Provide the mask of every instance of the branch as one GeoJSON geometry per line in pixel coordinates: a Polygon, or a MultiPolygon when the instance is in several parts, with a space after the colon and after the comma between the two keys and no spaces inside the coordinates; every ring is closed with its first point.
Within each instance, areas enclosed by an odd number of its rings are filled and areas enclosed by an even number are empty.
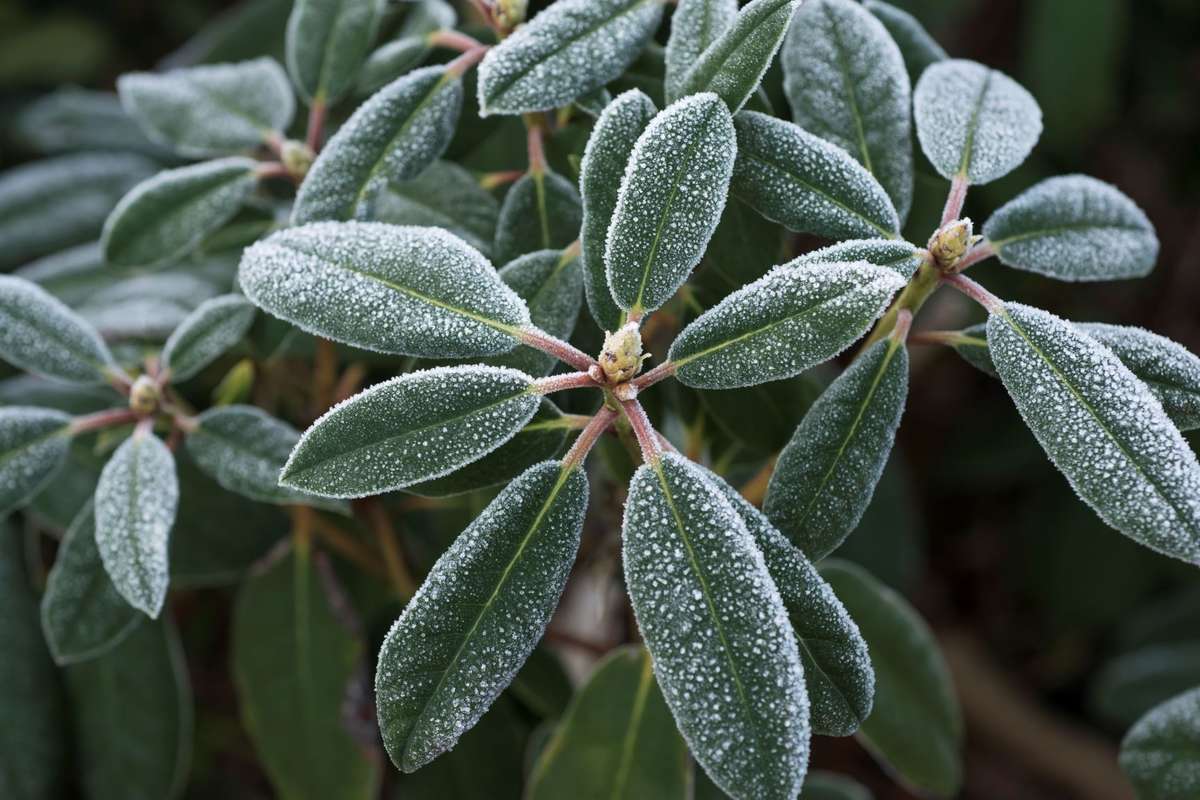
{"type": "Polygon", "coordinates": [[[544,395],[560,391],[578,388],[598,387],[599,385],[588,372],[577,372],[566,374],[549,376],[535,380],[534,385],[534,391],[540,395],[544,395]]]}
{"type": "Polygon", "coordinates": [[[998,313],[1002,311],[1004,306],[1003,301],[979,284],[962,275],[949,275],[942,278],[942,282],[953,287],[984,307],[990,313],[998,313]]]}
{"type": "Polygon", "coordinates": [[[572,469],[582,464],[588,454],[599,438],[612,424],[617,415],[615,411],[603,405],[582,431],[562,461],[564,471],[572,469]]]}
{"type": "Polygon", "coordinates": [[[581,371],[586,372],[593,366],[599,366],[595,360],[572,345],[533,326],[519,330],[517,337],[522,343],[550,354],[581,371]]]}
{"type": "Polygon", "coordinates": [[[491,47],[484,45],[480,45],[465,52],[456,58],[447,65],[447,73],[455,77],[461,77],[472,68],[479,63],[491,47]]]}
{"type": "Polygon", "coordinates": [[[102,411],[87,415],[74,418],[69,426],[69,433],[73,436],[86,432],[135,422],[138,418],[137,414],[128,408],[120,408],[102,411]]]}
{"type": "Polygon", "coordinates": [[[661,457],[662,451],[657,434],[641,404],[635,399],[621,402],[622,410],[632,429],[637,439],[644,462],[648,464],[657,464],[661,457]]]}
{"type": "Polygon", "coordinates": [[[942,226],[959,219],[965,202],[968,188],[967,176],[959,174],[952,179],[951,186],[944,209],[941,222],[942,226]]]}
{"type": "Polygon", "coordinates": [[[632,384],[640,391],[661,381],[673,375],[676,371],[677,365],[669,360],[653,368],[649,371],[633,379],[632,384]]]}
{"type": "Polygon", "coordinates": [[[954,267],[954,272],[961,272],[970,266],[974,264],[996,255],[997,252],[991,242],[985,240],[971,249],[954,267]]]}
{"type": "Polygon", "coordinates": [[[306,144],[314,153],[319,152],[327,110],[326,104],[323,98],[315,98],[310,108],[307,125],[306,144]]]}
{"type": "Polygon", "coordinates": [[[480,41],[463,33],[449,29],[442,29],[429,34],[426,40],[430,46],[441,47],[458,51],[463,54],[478,48],[485,47],[480,41]]]}

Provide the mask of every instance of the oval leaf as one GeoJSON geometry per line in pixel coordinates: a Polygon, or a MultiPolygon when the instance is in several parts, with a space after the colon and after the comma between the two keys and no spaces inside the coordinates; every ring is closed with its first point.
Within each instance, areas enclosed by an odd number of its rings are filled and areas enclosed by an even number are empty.
{"type": "Polygon", "coordinates": [[[1200,681],[1200,642],[1186,640],[1149,645],[1123,653],[1105,663],[1093,679],[1088,693],[1089,711],[1105,720],[1126,727],[1130,726],[1153,707],[1194,686],[1200,681]]]}
{"type": "MultiPolygon", "coordinates": [[[[583,276],[577,253],[555,250],[541,250],[515,259],[500,271],[501,279],[524,300],[529,310],[532,324],[549,334],[563,340],[568,340],[575,327],[583,300],[583,276]]],[[[537,377],[549,374],[558,362],[555,357],[524,344],[510,353],[488,359],[487,364],[511,367],[537,377]]]]}
{"type": "Polygon", "coordinates": [[[115,369],[110,352],[94,328],[61,302],[36,285],[20,278],[0,275],[0,357],[21,368],[38,374],[78,383],[97,383],[105,380],[107,373],[115,369]]]}
{"type": "Polygon", "coordinates": [[[376,220],[393,224],[440,227],[459,237],[486,256],[490,254],[497,226],[499,205],[491,193],[482,188],[472,173],[451,161],[436,161],[413,180],[392,183],[376,199],[373,216],[376,220]]]}
{"type": "Polygon", "coordinates": [[[1148,800],[1185,800],[1200,793],[1200,686],[1183,693],[1152,709],[1130,729],[1122,741],[1119,759],[1121,768],[1133,783],[1139,797],[1148,800]]]}
{"type": "Polygon", "coordinates": [[[303,97],[310,103],[332,104],[354,85],[359,71],[368,54],[383,12],[382,0],[296,0],[288,19],[286,35],[286,62],[293,81],[303,97]]]}
{"type": "Polygon", "coordinates": [[[23,106],[15,118],[11,136],[26,149],[45,154],[54,154],[97,150],[141,153],[153,157],[162,157],[167,152],[149,140],[131,117],[125,111],[115,93],[83,89],[73,86],[62,86],[23,106]]]}
{"type": "Polygon", "coordinates": [[[419,66],[432,50],[426,34],[413,36],[401,36],[375,49],[364,62],[356,86],[356,94],[362,96],[370,95],[419,66]]]}
{"type": "Polygon", "coordinates": [[[922,251],[903,241],[880,239],[867,239],[846,241],[810,252],[788,262],[787,266],[798,267],[813,264],[843,263],[864,261],[870,264],[886,267],[895,271],[908,281],[922,262],[922,251]]]}
{"type": "Polygon", "coordinates": [[[189,379],[240,341],[246,334],[253,322],[255,307],[241,295],[229,294],[208,300],[197,307],[169,337],[162,352],[162,366],[169,371],[172,382],[180,382],[189,379]]]}
{"type": "Polygon", "coordinates": [[[488,261],[457,237],[435,228],[393,226],[377,223],[327,222],[281,231],[247,249],[241,260],[239,281],[248,298],[263,309],[311,333],[375,351],[430,357],[463,358],[507,352],[515,347],[518,328],[529,324],[528,310],[521,299],[504,284],[488,261]]]}
{"type": "Polygon", "coordinates": [[[674,453],[666,453],[657,464],[640,466],[630,486],[623,525],[625,578],[637,621],[651,654],[661,690],[696,759],[719,786],[732,797],[789,800],[798,794],[807,766],[809,746],[809,707],[799,653],[781,600],[758,551],[739,516],[701,470],[674,453]]]}
{"type": "Polygon", "coordinates": [[[500,209],[493,252],[497,264],[506,265],[519,256],[539,250],[565,247],[579,238],[582,210],[579,195],[574,184],[551,170],[531,170],[518,180],[509,190],[500,209]]]}
{"type": "Polygon", "coordinates": [[[974,62],[963,60],[946,60],[930,66],[922,75],[913,92],[914,120],[922,150],[939,173],[948,180],[961,175],[971,184],[983,184],[1002,177],[1024,161],[1039,138],[1042,130],[1042,114],[1034,98],[1022,87],[1006,75],[974,62]]]}
{"type": "Polygon", "coordinates": [[[38,494],[62,467],[65,462],[70,445],[70,417],[62,412],[40,408],[9,406],[0,409],[0,520],[38,494]]]}
{"type": "Polygon", "coordinates": [[[389,632],[380,651],[376,680],[377,711],[384,742],[393,762],[406,772],[414,771],[454,746],[461,734],[472,726],[513,678],[543,634],[561,594],[577,550],[587,503],[588,483],[582,469],[564,470],[559,461],[537,464],[502,491],[437,561],[423,584],[389,632]]]}
{"type": "Polygon", "coordinates": [[[900,50],[911,82],[915,83],[926,68],[949,57],[945,51],[913,15],[891,4],[877,0],[865,0],[864,7],[874,15],[883,25],[900,50]]]}
{"type": "Polygon", "coordinates": [[[671,16],[670,31],[665,50],[665,72],[664,83],[666,95],[672,102],[682,96],[679,88],[685,76],[704,51],[728,29],[738,14],[738,0],[679,0],[671,16]]]}
{"type": "Polygon", "coordinates": [[[781,266],[739,290],[689,324],[673,342],[667,357],[677,366],[676,375],[684,384],[698,388],[727,389],[790,377],[835,356],[859,338],[882,312],[891,296],[906,283],[895,271],[863,262],[809,265],[802,270],[781,266]]]}

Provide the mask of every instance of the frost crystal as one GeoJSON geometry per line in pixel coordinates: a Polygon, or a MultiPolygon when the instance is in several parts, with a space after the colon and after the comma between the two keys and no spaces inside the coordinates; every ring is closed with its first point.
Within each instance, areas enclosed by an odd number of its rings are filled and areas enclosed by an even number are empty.
{"type": "Polygon", "coordinates": [[[1122,742],[1120,756],[1120,766],[1132,781],[1140,796],[1168,800],[1195,797],[1200,793],[1200,730],[1200,686],[1176,696],[1152,709],[1129,730],[1122,742]]]}
{"type": "Polygon", "coordinates": [[[907,242],[883,239],[867,239],[846,241],[807,253],[798,257],[784,266],[801,267],[812,264],[825,264],[849,262],[865,262],[894,270],[907,280],[911,278],[922,260],[920,251],[907,242]]]}
{"type": "Polygon", "coordinates": [[[10,406],[0,409],[0,518],[36,495],[61,467],[65,460],[69,446],[69,438],[66,434],[71,418],[58,411],[28,407],[10,406]]]}
{"type": "Polygon", "coordinates": [[[164,345],[162,353],[162,368],[169,370],[173,381],[178,382],[190,378],[241,340],[253,322],[255,307],[240,295],[230,294],[205,301],[173,332],[164,345]]]}
{"type": "Polygon", "coordinates": [[[679,89],[685,75],[704,51],[732,24],[738,13],[738,0],[679,0],[670,20],[670,32],[665,51],[665,92],[670,101],[680,97],[679,89]]]}
{"type": "Polygon", "coordinates": [[[30,372],[80,383],[95,383],[103,381],[103,370],[112,363],[112,356],[96,331],[68,307],[36,285],[12,276],[0,276],[0,357],[30,372]]]}

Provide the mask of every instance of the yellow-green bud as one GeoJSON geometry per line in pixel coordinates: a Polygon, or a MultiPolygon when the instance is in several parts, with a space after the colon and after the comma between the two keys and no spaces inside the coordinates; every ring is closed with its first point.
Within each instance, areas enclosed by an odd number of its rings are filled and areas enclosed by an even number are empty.
{"type": "Polygon", "coordinates": [[[496,0],[493,13],[494,17],[499,25],[507,30],[511,30],[524,21],[527,13],[528,0],[496,0]]]}
{"type": "Polygon", "coordinates": [[[303,142],[292,140],[286,140],[280,148],[280,159],[289,174],[301,180],[307,173],[315,158],[313,150],[303,142]]]}
{"type": "Polygon", "coordinates": [[[649,355],[643,353],[643,347],[638,324],[631,321],[613,333],[606,332],[603,348],[598,360],[603,373],[610,383],[619,384],[631,379],[640,371],[642,363],[649,355]]]}
{"type": "Polygon", "coordinates": [[[157,409],[160,397],[160,390],[155,380],[148,375],[141,375],[135,381],[130,389],[129,402],[129,409],[139,415],[145,416],[154,413],[157,409]]]}
{"type": "Polygon", "coordinates": [[[954,267],[974,244],[983,238],[973,234],[973,223],[968,217],[948,223],[937,230],[929,240],[928,249],[937,267],[944,271],[952,271],[954,267]]]}

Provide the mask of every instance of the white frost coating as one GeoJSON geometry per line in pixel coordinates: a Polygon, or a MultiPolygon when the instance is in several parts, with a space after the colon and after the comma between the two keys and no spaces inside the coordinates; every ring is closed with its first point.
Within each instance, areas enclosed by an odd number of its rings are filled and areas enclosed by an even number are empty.
{"type": "Polygon", "coordinates": [[[800,6],[781,55],[785,90],[796,125],[843,148],[878,179],[893,202],[901,221],[905,220],[912,202],[913,178],[911,123],[911,87],[902,54],[883,24],[858,3],[851,0],[809,0],[800,6]]]}
{"type": "MultiPolygon", "coordinates": [[[[123,278],[116,282],[108,281],[103,287],[94,287],[89,296],[75,307],[79,316],[99,331],[106,341],[121,341],[131,339],[165,340],[200,303],[219,294],[215,281],[198,277],[185,271],[197,267],[193,262],[180,270],[168,269],[123,278]]],[[[220,282],[228,285],[228,278],[220,282]]]]}
{"type": "Polygon", "coordinates": [[[164,444],[152,434],[138,430],[118,448],[103,469],[95,493],[96,542],[105,568],[118,592],[133,606],[153,618],[157,618],[166,596],[169,579],[168,544],[179,501],[179,487],[173,457],[164,444]]]}
{"type": "Polygon", "coordinates": [[[1145,276],[1153,269],[1159,250],[1159,243],[1152,223],[1134,202],[1112,185],[1084,175],[1067,175],[1048,179],[1037,184],[997,210],[985,223],[983,231],[1004,264],[1067,281],[1115,280],[1145,276]]]}
{"type": "Polygon", "coordinates": [[[1129,730],[1122,741],[1119,759],[1120,765],[1142,797],[1164,800],[1180,800],[1200,796],[1200,686],[1182,693],[1151,709],[1129,730]]]}
{"type": "Polygon", "coordinates": [[[679,0],[671,16],[670,31],[665,51],[665,92],[670,102],[678,98],[680,86],[685,75],[703,52],[712,43],[732,24],[738,13],[738,0],[679,0]]]}
{"type": "Polygon", "coordinates": [[[653,311],[670,299],[701,259],[723,212],[737,150],[735,129],[728,108],[714,93],[703,93],[684,98],[656,115],[638,139],[626,167],[606,241],[605,260],[611,294],[621,308],[653,311]]]}
{"type": "Polygon", "coordinates": [[[990,316],[986,335],[995,366],[1025,420],[1050,457],[1085,502],[1109,525],[1152,549],[1193,564],[1200,564],[1200,464],[1153,394],[1111,351],[1050,313],[1015,303],[1006,303],[1004,312],[990,316]]]}
{"type": "Polygon", "coordinates": [[[480,64],[478,86],[480,113],[485,116],[495,113],[512,114],[540,111],[564,105],[618,77],[636,58],[657,28],[663,11],[662,0],[558,0],[489,51],[480,64]]]}
{"type": "Polygon", "coordinates": [[[912,81],[917,80],[927,67],[934,63],[947,59],[949,55],[912,14],[893,5],[879,0],[865,0],[863,6],[879,19],[899,48],[912,81]]]}
{"type": "Polygon", "coordinates": [[[207,300],[195,309],[172,334],[165,343],[162,353],[162,366],[171,372],[171,379],[176,382],[187,380],[240,341],[252,324],[256,308],[241,295],[230,294],[207,300]]]}
{"type": "Polygon", "coordinates": [[[243,292],[257,306],[311,333],[375,351],[438,358],[465,358],[506,352],[516,347],[515,330],[529,324],[528,309],[518,295],[505,285],[488,260],[460,239],[441,229],[352,222],[322,222],[282,231],[245,249],[238,274],[243,292]]]}
{"type": "Polygon", "coordinates": [[[332,407],[305,432],[281,472],[280,484],[325,497],[344,498],[360,497],[392,490],[445,475],[488,454],[512,438],[537,411],[541,398],[531,391],[532,378],[514,369],[478,365],[437,368],[415,372],[378,384],[332,407]]]}
{"type": "Polygon", "coordinates": [[[802,267],[813,264],[823,264],[864,261],[871,264],[887,267],[894,270],[907,280],[911,278],[922,260],[921,251],[904,241],[881,239],[866,239],[845,241],[801,255],[785,265],[791,267],[802,267]]]}
{"type": "Polygon", "coordinates": [[[677,378],[691,387],[716,389],[735,388],[793,376],[839,354],[860,336],[884,310],[891,296],[906,284],[904,279],[893,270],[865,263],[811,264],[802,270],[780,265],[760,279],[733,293],[684,328],[670,348],[669,359],[677,365],[677,378]]]}
{"type": "Polygon", "coordinates": [[[932,65],[921,76],[913,93],[914,119],[922,150],[942,176],[949,179],[962,172],[971,184],[984,184],[1005,175],[1025,160],[1042,133],[1042,114],[1034,98],[1022,87],[1006,75],[974,62],[963,60],[947,60],[932,65]]]}
{"type": "Polygon", "coordinates": [[[122,104],[150,139],[184,156],[199,158],[248,150],[261,144],[268,133],[286,131],[296,108],[294,98],[286,73],[274,60],[266,57],[238,63],[198,66],[158,73],[139,72],[123,74],[117,81],[122,104]]]}
{"type": "Polygon", "coordinates": [[[332,105],[353,86],[374,39],[384,12],[385,0],[295,0],[287,22],[285,58],[289,72],[302,96],[311,102],[319,100],[332,105]]]}
{"type": "Polygon", "coordinates": [[[78,315],[64,304],[33,283],[14,277],[0,275],[0,358],[30,372],[79,383],[96,383],[104,381],[103,370],[112,364],[112,356],[97,332],[78,315]]]}
{"type": "Polygon", "coordinates": [[[11,406],[0,408],[0,519],[36,495],[53,477],[65,461],[70,439],[65,433],[71,417],[58,411],[30,407],[11,406]]]}
{"type": "Polygon", "coordinates": [[[807,766],[809,746],[809,704],[799,652],[783,603],[759,551],[738,514],[699,469],[675,453],[664,454],[658,470],[646,464],[639,468],[631,482],[623,523],[625,577],[637,621],[653,659],[655,675],[678,726],[697,760],[720,788],[737,800],[792,800],[798,794],[807,766]]]}

